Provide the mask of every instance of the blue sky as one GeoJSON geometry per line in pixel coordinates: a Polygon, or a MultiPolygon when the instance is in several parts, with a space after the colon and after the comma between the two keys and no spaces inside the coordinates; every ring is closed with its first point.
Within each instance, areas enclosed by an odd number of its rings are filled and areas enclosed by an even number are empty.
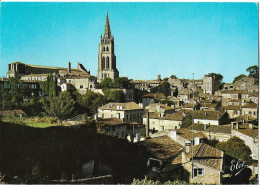
{"type": "Polygon", "coordinates": [[[98,45],[100,41],[100,36],[104,31],[106,13],[108,10],[110,21],[111,31],[115,38],[115,53],[117,57],[117,67],[121,76],[126,76],[133,79],[155,79],[159,73],[164,78],[173,74],[180,78],[192,78],[192,73],[195,73],[195,78],[200,79],[209,72],[221,73],[224,77],[223,82],[232,82],[235,76],[246,72],[247,67],[258,64],[258,6],[254,3],[93,3],[56,3],[52,2],[32,3],[23,3],[3,2],[0,9],[1,17],[1,61],[0,76],[5,76],[7,69],[7,64],[18,61],[30,64],[67,67],[68,60],[72,62],[72,67],[76,67],[77,62],[82,63],[93,75],[97,75],[98,53],[98,45]]]}

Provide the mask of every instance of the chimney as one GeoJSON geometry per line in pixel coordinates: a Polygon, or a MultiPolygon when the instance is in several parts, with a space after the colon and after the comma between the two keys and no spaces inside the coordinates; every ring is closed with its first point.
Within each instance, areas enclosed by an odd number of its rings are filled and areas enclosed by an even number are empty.
{"type": "Polygon", "coordinates": [[[203,124],[204,127],[204,131],[206,131],[207,127],[207,125],[205,124],[203,124]]]}
{"type": "Polygon", "coordinates": [[[147,112],[147,116],[146,120],[147,118],[146,123],[146,137],[149,137],[149,112],[147,112]]]}
{"type": "Polygon", "coordinates": [[[236,129],[239,130],[239,123],[236,123],[236,129]]]}
{"type": "Polygon", "coordinates": [[[185,153],[189,153],[191,148],[191,142],[189,141],[187,142],[185,142],[185,153]]]}
{"type": "Polygon", "coordinates": [[[170,138],[171,138],[175,141],[177,141],[177,130],[171,130],[170,133],[170,138]]]}
{"type": "Polygon", "coordinates": [[[195,142],[194,140],[194,145],[196,145],[200,144],[200,137],[196,137],[194,138],[195,142]]]}
{"type": "Polygon", "coordinates": [[[68,67],[68,73],[71,73],[71,64],[69,60],[68,67]]]}
{"type": "Polygon", "coordinates": [[[249,125],[250,130],[251,129],[253,129],[253,124],[251,122],[249,125]]]}

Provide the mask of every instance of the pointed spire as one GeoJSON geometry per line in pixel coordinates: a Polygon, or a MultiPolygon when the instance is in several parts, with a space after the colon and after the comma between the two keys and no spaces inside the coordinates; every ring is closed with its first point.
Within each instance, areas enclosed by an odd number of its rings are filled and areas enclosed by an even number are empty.
{"type": "Polygon", "coordinates": [[[107,11],[106,20],[104,32],[104,38],[109,39],[111,38],[111,33],[109,20],[108,13],[107,11]]]}

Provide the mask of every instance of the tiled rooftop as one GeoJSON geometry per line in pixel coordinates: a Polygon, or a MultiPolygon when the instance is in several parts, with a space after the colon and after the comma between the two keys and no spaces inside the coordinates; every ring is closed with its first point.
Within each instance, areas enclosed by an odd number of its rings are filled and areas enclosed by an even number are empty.
{"type": "Polygon", "coordinates": [[[154,157],[158,159],[165,160],[177,155],[183,148],[183,146],[182,146],[167,136],[159,136],[161,137],[151,138],[144,141],[139,142],[139,144],[145,147],[148,152],[149,153],[154,157]]]}
{"type": "Polygon", "coordinates": [[[139,105],[134,102],[120,103],[111,103],[113,102],[109,103],[99,108],[99,109],[112,110],[143,110],[143,108],[139,106],[139,105]]]}

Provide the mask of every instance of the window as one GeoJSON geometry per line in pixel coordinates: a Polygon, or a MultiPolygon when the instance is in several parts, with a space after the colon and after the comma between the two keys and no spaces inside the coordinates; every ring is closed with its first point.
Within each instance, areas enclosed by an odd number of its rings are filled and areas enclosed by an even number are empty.
{"type": "Polygon", "coordinates": [[[103,47],[103,51],[105,51],[105,47],[103,47]]]}
{"type": "Polygon", "coordinates": [[[107,68],[109,68],[109,58],[108,56],[106,60],[107,62],[107,68]]]}
{"type": "Polygon", "coordinates": [[[83,85],[80,85],[80,89],[84,88],[83,87],[83,85]]]}
{"type": "Polygon", "coordinates": [[[237,110],[235,110],[234,112],[235,116],[237,114],[237,110]]]}
{"type": "Polygon", "coordinates": [[[202,168],[194,168],[193,171],[193,175],[194,177],[199,176],[204,176],[204,169],[202,168]]]}
{"type": "Polygon", "coordinates": [[[104,114],[102,114],[102,118],[104,118],[104,114]]]}
{"type": "Polygon", "coordinates": [[[103,56],[102,61],[102,67],[101,65],[102,69],[105,68],[105,58],[103,56]]]}
{"type": "Polygon", "coordinates": [[[128,115],[126,115],[126,119],[128,120],[128,115]]]}
{"type": "Polygon", "coordinates": [[[122,132],[122,137],[124,137],[124,132],[122,132]]]}
{"type": "Polygon", "coordinates": [[[112,130],[115,131],[115,127],[113,125],[112,130]]]}
{"type": "Polygon", "coordinates": [[[109,47],[107,45],[107,51],[109,51],[109,47]]]}

